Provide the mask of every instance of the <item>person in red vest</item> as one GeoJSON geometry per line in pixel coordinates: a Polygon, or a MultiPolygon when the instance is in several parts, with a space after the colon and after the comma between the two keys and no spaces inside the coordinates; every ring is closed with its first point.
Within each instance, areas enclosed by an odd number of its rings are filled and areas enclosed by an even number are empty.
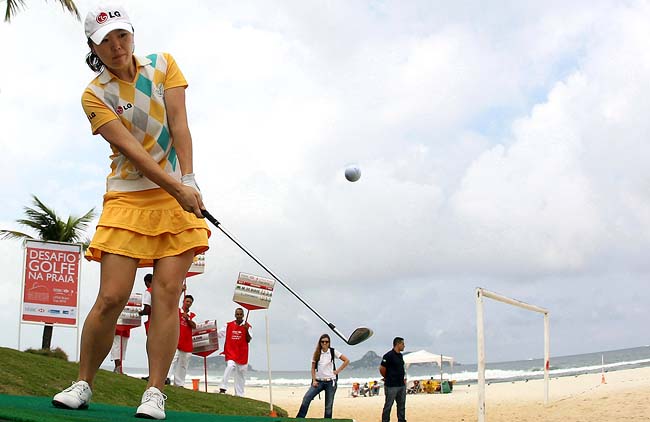
{"type": "Polygon", "coordinates": [[[116,327],[112,346],[110,354],[111,358],[114,362],[115,367],[113,372],[123,374],[122,363],[126,354],[127,347],[131,328],[129,327],[116,327]]]}
{"type": "Polygon", "coordinates": [[[189,310],[193,303],[194,299],[192,295],[186,295],[183,302],[183,306],[179,311],[180,330],[177,349],[170,368],[169,378],[173,377],[173,386],[184,386],[189,360],[193,350],[192,335],[192,330],[196,328],[196,324],[193,320],[195,314],[189,310]]]}
{"type": "Polygon", "coordinates": [[[229,378],[234,372],[234,381],[235,395],[239,397],[244,397],[245,374],[248,366],[248,360],[249,344],[252,338],[251,331],[251,325],[244,321],[244,310],[238,307],[235,311],[235,320],[227,323],[219,331],[219,337],[225,340],[223,354],[225,355],[226,365],[220,390],[220,393],[226,393],[229,378]]]}
{"type": "MultiPolygon", "coordinates": [[[[111,358],[114,362],[115,367],[113,372],[123,374],[122,362],[126,355],[126,351],[132,327],[124,326],[116,326],[114,339],[110,354],[111,358]]],[[[137,312],[141,316],[145,315],[149,316],[151,312],[151,290],[152,274],[150,273],[145,275],[144,281],[147,288],[143,296],[143,309],[137,312]]],[[[145,323],[145,330],[148,332],[149,319],[145,323]]]]}

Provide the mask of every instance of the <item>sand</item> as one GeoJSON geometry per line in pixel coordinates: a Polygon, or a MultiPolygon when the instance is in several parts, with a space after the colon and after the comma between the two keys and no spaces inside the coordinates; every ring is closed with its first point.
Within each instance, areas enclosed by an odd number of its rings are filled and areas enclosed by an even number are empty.
{"type": "MultiPolygon", "coordinates": [[[[549,404],[544,406],[544,385],[542,380],[495,383],[486,386],[486,421],[557,422],[641,421],[650,421],[650,367],[605,373],[605,384],[601,384],[601,374],[587,374],[550,379],[549,404]]],[[[406,408],[406,417],[409,422],[452,421],[477,421],[477,385],[457,385],[451,394],[427,394],[407,395],[406,408]]],[[[341,387],[337,392],[334,404],[334,418],[349,418],[361,422],[380,422],[384,400],[383,391],[379,396],[350,398],[350,389],[341,387]]],[[[290,416],[295,416],[307,388],[273,387],[273,402],[288,411],[290,416]]],[[[269,402],[268,387],[246,387],[246,397],[269,402]]],[[[323,417],[324,394],[323,400],[315,399],[310,406],[308,417],[318,418],[323,417]]],[[[394,405],[391,420],[397,421],[394,405]]]]}

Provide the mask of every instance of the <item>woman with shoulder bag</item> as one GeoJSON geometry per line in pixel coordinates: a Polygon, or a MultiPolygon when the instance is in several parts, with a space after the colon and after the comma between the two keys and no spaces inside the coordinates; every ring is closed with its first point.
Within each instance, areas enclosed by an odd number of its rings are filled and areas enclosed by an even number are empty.
{"type": "Polygon", "coordinates": [[[324,418],[331,419],[334,398],[337,386],[338,375],[350,362],[348,358],[339,352],[330,347],[330,338],[328,334],[323,334],[320,337],[312,358],[311,371],[312,384],[304,396],[302,403],[296,418],[304,418],[308,411],[311,402],[321,391],[325,390],[325,399],[324,418]],[[336,357],[344,362],[337,370],[335,361],[336,357]]]}

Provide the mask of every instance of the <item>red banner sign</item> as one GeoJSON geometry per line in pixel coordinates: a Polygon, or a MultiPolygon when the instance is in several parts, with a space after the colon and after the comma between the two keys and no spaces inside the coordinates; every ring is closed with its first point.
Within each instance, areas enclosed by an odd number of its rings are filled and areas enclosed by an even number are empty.
{"type": "Polygon", "coordinates": [[[25,244],[25,261],[23,290],[22,321],[29,322],[53,323],[76,326],[78,314],[78,293],[81,250],[81,245],[65,243],[27,240],[25,244]]]}

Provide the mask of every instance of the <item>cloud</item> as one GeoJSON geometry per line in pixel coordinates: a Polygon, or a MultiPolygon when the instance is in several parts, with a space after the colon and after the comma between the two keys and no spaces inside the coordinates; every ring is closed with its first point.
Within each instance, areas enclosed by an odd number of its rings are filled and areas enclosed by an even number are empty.
{"type": "MultiPolygon", "coordinates": [[[[136,52],[170,51],[188,79],[188,112],[194,143],[194,166],[208,209],[248,248],[346,334],[362,323],[376,329],[375,337],[345,354],[356,359],[367,350],[386,351],[394,335],[404,334],[408,345],[453,355],[466,362],[475,360],[474,289],[477,285],[551,309],[554,351],[569,353],[635,346],[646,312],[643,304],[650,230],[648,119],[649,9],[645,2],[598,2],[494,3],[488,9],[473,2],[332,2],[327,4],[264,2],[222,4],[191,1],[182,5],[160,1],[154,10],[138,1],[126,3],[136,28],[136,52]],[[349,162],[359,164],[363,177],[354,184],[344,180],[342,171],[349,162]],[[575,342],[576,329],[590,334],[589,341],[575,342]]],[[[2,57],[12,57],[14,65],[0,68],[0,112],[4,117],[0,161],[6,175],[4,207],[0,208],[2,227],[13,227],[32,191],[62,214],[80,214],[101,204],[109,150],[102,138],[92,136],[78,103],[81,91],[92,75],[82,64],[86,49],[79,22],[45,4],[22,13],[11,25],[0,25],[0,37],[18,41],[1,45],[2,57]],[[35,25],[52,27],[47,47],[32,34],[35,25]]],[[[238,272],[265,273],[219,232],[214,229],[205,274],[188,280],[199,317],[224,322],[232,317],[231,295],[238,272]]],[[[327,328],[279,285],[269,315],[274,366],[294,369],[299,356],[309,357],[315,338],[327,328]]],[[[496,360],[539,357],[538,338],[522,334],[535,320],[493,305],[489,321],[499,327],[488,356],[496,360]]],[[[0,282],[10,304],[19,301],[20,252],[2,241],[0,282]]],[[[92,305],[98,281],[98,265],[84,264],[82,314],[92,305]]],[[[251,313],[256,335],[252,360],[254,367],[265,367],[262,313],[251,313]]],[[[132,362],[144,365],[143,337],[135,335],[132,362]]],[[[7,333],[0,345],[14,345],[14,332],[7,333]]],[[[14,318],[14,310],[6,306],[0,318],[14,318]]],[[[40,342],[39,334],[29,333],[24,341],[40,342]]],[[[82,13],[91,5],[81,1],[82,13]]]]}

